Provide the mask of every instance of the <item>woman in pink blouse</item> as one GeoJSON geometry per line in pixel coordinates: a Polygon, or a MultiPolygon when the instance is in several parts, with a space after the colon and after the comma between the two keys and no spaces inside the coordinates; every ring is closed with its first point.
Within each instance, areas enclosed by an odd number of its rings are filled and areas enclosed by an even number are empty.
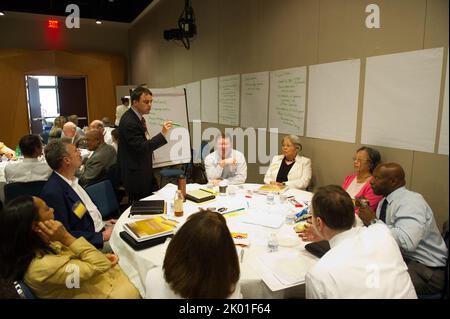
{"type": "Polygon", "coordinates": [[[368,205],[372,211],[376,211],[377,206],[382,197],[374,194],[370,184],[373,171],[381,159],[380,153],[375,149],[368,147],[361,147],[356,152],[355,157],[353,157],[353,166],[355,171],[353,174],[346,177],[342,187],[355,201],[355,213],[358,214],[360,205],[365,205],[364,199],[368,201],[368,205]]]}

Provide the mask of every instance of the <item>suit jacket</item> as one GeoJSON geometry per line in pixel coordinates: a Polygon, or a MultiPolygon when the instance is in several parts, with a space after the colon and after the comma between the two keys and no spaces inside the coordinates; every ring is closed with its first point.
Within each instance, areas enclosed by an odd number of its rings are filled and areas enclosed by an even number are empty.
{"type": "MultiPolygon", "coordinates": [[[[288,180],[285,184],[289,187],[304,190],[307,188],[310,182],[312,174],[311,163],[311,159],[298,155],[297,155],[293,166],[290,170],[288,174],[288,180]]],[[[268,184],[272,181],[276,181],[276,179],[284,157],[283,155],[274,156],[264,178],[264,183],[268,184]]]]}
{"type": "Polygon", "coordinates": [[[112,266],[111,262],[105,255],[95,248],[83,238],[79,238],[72,243],[69,247],[65,246],[59,242],[51,242],[50,247],[53,253],[38,251],[35,258],[31,262],[24,276],[25,283],[28,285],[38,298],[46,298],[66,299],[79,298],[88,299],[97,298],[101,299],[110,298],[140,298],[139,292],[130,281],[119,265],[112,266]],[[70,273],[75,265],[79,278],[79,287],[72,289],[66,287],[67,279],[75,273],[70,273]]]}
{"type": "Polygon", "coordinates": [[[128,193],[133,193],[152,194],[152,186],[153,172],[152,168],[153,162],[152,157],[153,151],[167,143],[167,142],[162,132],[147,140],[145,136],[145,129],[138,117],[134,112],[132,107],[125,112],[120,121],[119,128],[119,139],[117,160],[120,170],[123,183],[125,188],[128,193]]]}
{"type": "Polygon", "coordinates": [[[94,222],[87,210],[81,219],[73,212],[74,204],[78,202],[82,202],[80,198],[67,182],[62,179],[57,173],[53,172],[42,190],[40,196],[46,202],[48,206],[54,208],[54,215],[55,219],[60,221],[71,234],[75,237],[84,237],[93,245],[98,248],[103,248],[103,237],[101,232],[95,232],[94,222]]]}
{"type": "Polygon", "coordinates": [[[116,162],[116,151],[112,146],[105,143],[101,143],[98,147],[93,153],[91,157],[87,158],[84,164],[84,169],[78,172],[79,184],[83,187],[101,180],[106,176],[107,172],[112,165],[116,162]]]}

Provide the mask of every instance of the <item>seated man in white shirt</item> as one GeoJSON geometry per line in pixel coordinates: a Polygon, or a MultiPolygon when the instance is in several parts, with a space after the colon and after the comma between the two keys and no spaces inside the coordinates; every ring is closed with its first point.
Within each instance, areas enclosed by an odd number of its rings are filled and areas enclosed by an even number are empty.
{"type": "Polygon", "coordinates": [[[231,148],[231,136],[223,134],[217,136],[215,140],[215,147],[213,152],[206,156],[204,163],[205,163],[205,169],[208,181],[214,185],[218,185],[222,181],[226,181],[228,185],[245,183],[247,175],[247,164],[244,155],[240,152],[231,148]]]}
{"type": "Polygon", "coordinates": [[[111,130],[107,130],[104,126],[103,122],[99,120],[93,120],[89,125],[89,129],[92,130],[94,129],[100,131],[104,138],[104,142],[107,144],[112,146],[113,144],[113,140],[111,134],[111,130]]]}
{"type": "Polygon", "coordinates": [[[19,142],[19,146],[24,157],[23,161],[9,162],[5,169],[5,179],[7,183],[20,182],[43,181],[47,180],[52,171],[45,160],[39,158],[42,154],[43,148],[41,140],[39,136],[30,134],[22,137],[19,142]]]}
{"type": "Polygon", "coordinates": [[[313,226],[318,233],[330,243],[330,250],[306,273],[306,298],[333,298],[337,299],[376,298],[396,299],[401,298],[417,298],[415,290],[398,246],[387,227],[383,224],[376,224],[369,227],[352,227],[355,217],[353,203],[348,193],[338,186],[331,185],[320,188],[314,195],[312,201],[312,220],[313,226]]]}
{"type": "Polygon", "coordinates": [[[40,196],[48,205],[54,209],[55,219],[60,221],[71,234],[75,237],[85,237],[91,244],[105,252],[110,251],[110,247],[106,243],[110,238],[115,220],[110,220],[105,223],[99,210],[102,207],[97,207],[83,188],[78,183],[75,173],[81,165],[81,158],[79,150],[67,139],[61,139],[57,140],[52,140],[45,148],[45,156],[48,164],[54,171],[50,176],[46,184],[42,190],[40,196]]]}

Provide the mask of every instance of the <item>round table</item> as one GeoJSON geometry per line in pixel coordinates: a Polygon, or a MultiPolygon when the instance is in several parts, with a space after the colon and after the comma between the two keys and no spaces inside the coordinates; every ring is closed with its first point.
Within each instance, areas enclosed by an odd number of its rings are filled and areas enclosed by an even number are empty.
{"type": "MultiPolygon", "coordinates": [[[[238,186],[229,186],[229,190],[235,190],[233,195],[218,195],[215,200],[199,204],[189,201],[184,202],[184,215],[176,218],[169,209],[167,218],[179,221],[178,230],[190,214],[197,212],[200,208],[228,208],[225,212],[241,208],[246,208],[237,215],[228,217],[225,215],[230,231],[245,232],[249,234],[250,245],[244,248],[238,247],[238,255],[241,255],[240,250],[245,250],[240,264],[241,275],[240,279],[241,291],[244,298],[299,298],[304,297],[304,276],[306,272],[318,259],[305,250],[305,244],[297,235],[293,229],[293,225],[283,223],[279,228],[268,227],[248,223],[249,217],[278,216],[284,219],[291,206],[288,202],[280,203],[279,196],[275,196],[274,204],[266,204],[266,196],[255,192],[261,185],[255,184],[245,184],[238,186]],[[279,240],[279,251],[274,253],[268,253],[267,242],[271,233],[276,233],[279,240]],[[278,269],[284,270],[283,277],[278,276],[278,269]],[[285,281],[291,277],[295,278],[295,282],[285,281]]],[[[121,267],[140,292],[141,296],[145,296],[145,280],[148,270],[154,267],[162,266],[168,242],[146,249],[138,251],[133,250],[118,234],[124,230],[124,223],[137,220],[129,217],[129,207],[117,221],[110,239],[110,243],[113,250],[119,257],[119,263],[121,267]]],[[[174,184],[167,184],[164,188],[145,199],[163,199],[167,201],[169,208],[177,188],[174,184]]],[[[295,196],[296,200],[301,202],[310,201],[312,193],[293,189],[289,189],[282,194],[289,196],[295,196]]],[[[205,188],[205,185],[189,184],[187,190],[205,188]]]]}

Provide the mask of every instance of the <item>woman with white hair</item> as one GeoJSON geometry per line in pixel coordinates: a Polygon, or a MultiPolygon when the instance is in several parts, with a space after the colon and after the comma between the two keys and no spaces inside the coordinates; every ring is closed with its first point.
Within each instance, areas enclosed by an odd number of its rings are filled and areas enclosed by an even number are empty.
{"type": "Polygon", "coordinates": [[[311,179],[312,172],[310,159],[299,155],[299,153],[302,149],[299,136],[293,135],[286,135],[282,141],[282,154],[280,155],[274,156],[264,178],[264,183],[269,184],[274,184],[279,186],[284,185],[293,188],[304,190],[308,187],[311,179]]]}

